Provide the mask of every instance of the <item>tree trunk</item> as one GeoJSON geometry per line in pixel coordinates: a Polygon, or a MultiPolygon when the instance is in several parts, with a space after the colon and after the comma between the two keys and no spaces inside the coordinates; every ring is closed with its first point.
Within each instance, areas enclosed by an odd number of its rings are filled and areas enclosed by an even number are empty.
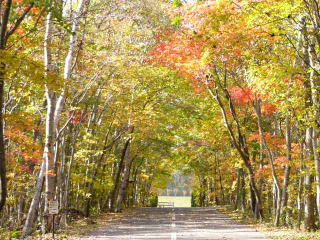
{"type": "MultiPolygon", "coordinates": [[[[319,110],[319,90],[320,84],[319,73],[315,72],[314,68],[318,71],[320,70],[319,67],[318,57],[315,48],[315,39],[311,38],[308,51],[309,55],[309,59],[310,65],[312,69],[310,72],[310,93],[314,109],[315,123],[319,119],[320,115],[319,110]]],[[[318,149],[318,126],[312,126],[312,134],[311,139],[312,145],[315,170],[316,195],[316,201],[318,216],[318,221],[320,221],[320,163],[318,149]]]]}
{"type": "MultiPolygon", "coordinates": [[[[42,164],[41,170],[38,177],[36,187],[36,191],[29,209],[28,215],[23,230],[28,235],[31,231],[32,225],[35,220],[36,213],[36,209],[39,205],[44,178],[46,179],[46,195],[45,199],[46,201],[45,208],[45,212],[47,211],[47,207],[48,201],[52,199],[52,195],[54,191],[54,155],[52,149],[54,145],[53,138],[51,134],[52,129],[48,123],[53,117],[52,101],[51,101],[50,97],[53,93],[50,93],[48,88],[46,88],[46,97],[50,102],[46,104],[51,107],[47,109],[46,126],[46,139],[44,152],[43,157],[44,160],[42,164]]],[[[46,71],[52,71],[51,56],[50,46],[52,34],[52,28],[51,17],[53,13],[49,12],[46,19],[46,29],[44,45],[44,51],[45,65],[46,71]]]]}
{"type": "Polygon", "coordinates": [[[127,149],[129,146],[131,139],[127,139],[124,145],[124,146],[120,160],[118,169],[115,180],[114,185],[114,187],[111,196],[111,210],[112,212],[115,211],[115,203],[118,191],[119,191],[120,181],[121,174],[123,169],[123,166],[127,150],[127,149]]]}
{"type": "MultiPolygon", "coordinates": [[[[54,158],[55,154],[54,150],[55,142],[54,115],[55,111],[56,97],[54,92],[46,85],[46,93],[47,107],[46,120],[45,127],[46,125],[45,136],[45,143],[43,157],[45,165],[45,174],[44,172],[45,180],[45,209],[44,207],[45,214],[48,214],[48,206],[50,201],[54,200],[55,190],[55,177],[56,175],[54,158]]],[[[47,16],[46,29],[44,47],[44,51],[45,65],[46,71],[53,71],[53,68],[51,52],[52,30],[52,14],[50,11],[47,16]]],[[[46,224],[49,223],[47,216],[46,221],[45,232],[49,226],[46,224]]]]}
{"type": "Polygon", "coordinates": [[[126,193],[129,183],[130,172],[132,163],[134,159],[133,157],[131,160],[130,155],[130,141],[129,144],[126,150],[125,157],[125,165],[122,180],[121,187],[120,187],[118,196],[115,209],[115,212],[119,212],[121,208],[121,205],[124,199],[125,199],[126,193]]]}
{"type": "Polygon", "coordinates": [[[6,170],[5,149],[3,131],[4,131],[3,118],[3,110],[2,112],[3,106],[4,87],[5,71],[5,65],[4,63],[0,63],[0,213],[3,209],[6,201],[7,193],[7,189],[6,170]]]}
{"type": "Polygon", "coordinates": [[[285,214],[286,214],[286,223],[289,224],[289,213],[288,209],[286,209],[288,202],[288,189],[290,178],[290,171],[291,169],[290,164],[292,156],[291,153],[291,135],[290,118],[289,114],[287,114],[286,119],[286,137],[285,135],[286,141],[286,161],[284,177],[283,181],[282,200],[282,215],[285,214]]]}
{"type": "MultiPolygon", "coordinates": [[[[7,193],[6,167],[5,154],[5,149],[3,131],[4,131],[3,118],[3,112],[4,90],[5,76],[6,66],[4,62],[0,62],[0,212],[2,212],[6,201],[7,193]]],[[[0,26],[0,50],[4,50],[6,47],[6,41],[7,41],[6,37],[8,24],[12,2],[12,0],[7,0],[5,4],[5,8],[3,9],[2,18],[0,21],[1,25],[0,26]]]]}
{"type": "MultiPolygon", "coordinates": [[[[312,177],[310,173],[310,170],[308,166],[305,166],[304,189],[305,187],[305,206],[304,210],[305,218],[305,228],[307,231],[311,231],[315,230],[316,226],[315,225],[314,202],[314,197],[312,189],[312,177]]],[[[306,146],[305,151],[306,149],[306,160],[309,161],[312,159],[312,129],[311,127],[306,130],[306,141],[305,139],[306,146]]]]}
{"type": "Polygon", "coordinates": [[[49,202],[54,200],[55,196],[56,175],[55,162],[54,160],[55,152],[54,148],[55,144],[55,139],[54,118],[56,99],[55,93],[51,91],[47,88],[46,92],[47,104],[46,128],[46,136],[44,152],[44,160],[46,165],[45,178],[45,213],[48,214],[48,208],[49,202]]]}
{"type": "Polygon", "coordinates": [[[235,133],[230,124],[227,115],[224,105],[220,97],[217,88],[214,93],[213,88],[209,87],[207,88],[214,99],[215,99],[220,107],[223,117],[224,122],[229,134],[232,143],[237,150],[245,166],[248,171],[249,176],[249,180],[252,191],[255,204],[254,209],[252,209],[254,213],[256,218],[263,218],[263,214],[260,193],[256,185],[255,180],[255,175],[250,161],[249,150],[246,141],[245,137],[242,133],[241,129],[230,94],[228,93],[227,89],[223,89],[224,92],[229,104],[229,108],[231,112],[234,121],[236,125],[236,129],[238,136],[236,137],[235,133]]]}
{"type": "Polygon", "coordinates": [[[262,127],[262,122],[261,105],[260,101],[256,97],[254,105],[258,121],[258,125],[259,133],[260,136],[263,144],[266,150],[267,150],[269,161],[271,167],[273,180],[275,187],[275,194],[274,194],[276,206],[275,211],[275,215],[274,224],[275,226],[279,226],[280,222],[281,206],[281,194],[282,190],[280,184],[275,168],[274,163],[274,156],[272,150],[270,149],[264,136],[264,133],[262,127]]]}
{"type": "Polygon", "coordinates": [[[23,228],[23,231],[25,235],[29,235],[32,231],[32,225],[34,224],[36,216],[37,210],[38,212],[40,202],[42,189],[43,187],[44,179],[44,175],[46,168],[46,166],[44,162],[43,162],[38,176],[36,185],[34,197],[33,198],[28,212],[26,221],[23,228]]]}

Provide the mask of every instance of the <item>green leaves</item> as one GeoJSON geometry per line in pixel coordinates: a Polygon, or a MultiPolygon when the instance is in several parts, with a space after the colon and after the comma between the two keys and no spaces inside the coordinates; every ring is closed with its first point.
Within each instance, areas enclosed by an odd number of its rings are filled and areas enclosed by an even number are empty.
{"type": "Polygon", "coordinates": [[[180,17],[182,16],[176,16],[172,19],[171,20],[171,24],[176,26],[179,27],[181,23],[182,18],[180,17]]]}
{"type": "Polygon", "coordinates": [[[180,0],[173,0],[172,4],[174,5],[172,6],[178,7],[182,7],[183,5],[182,1],[180,0]]]}

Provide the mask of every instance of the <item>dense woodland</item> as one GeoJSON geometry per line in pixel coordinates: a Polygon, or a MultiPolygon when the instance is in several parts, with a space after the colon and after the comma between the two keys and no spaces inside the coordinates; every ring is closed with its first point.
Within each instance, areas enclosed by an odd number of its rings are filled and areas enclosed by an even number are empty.
{"type": "Polygon", "coordinates": [[[60,210],[58,221],[60,227],[68,225],[75,214],[84,217],[108,211],[117,212],[128,207],[154,206],[158,192],[164,188],[177,170],[193,177],[193,197],[197,206],[209,206],[227,204],[260,221],[273,222],[275,226],[286,226],[312,231],[320,228],[320,121],[320,3],[316,0],[218,0],[214,1],[116,0],[0,0],[0,115],[0,232],[7,236],[10,232],[27,235],[37,232],[45,233],[51,230],[52,220],[48,214],[48,202],[58,199],[60,210]]]}

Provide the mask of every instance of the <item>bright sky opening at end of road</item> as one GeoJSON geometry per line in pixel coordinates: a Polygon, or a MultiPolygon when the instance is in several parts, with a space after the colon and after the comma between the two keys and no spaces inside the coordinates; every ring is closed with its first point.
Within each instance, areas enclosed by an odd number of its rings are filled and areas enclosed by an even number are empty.
{"type": "Polygon", "coordinates": [[[158,207],[191,207],[192,205],[192,176],[187,176],[178,171],[174,175],[173,173],[172,178],[170,182],[168,183],[166,188],[161,190],[158,197],[158,207]]]}

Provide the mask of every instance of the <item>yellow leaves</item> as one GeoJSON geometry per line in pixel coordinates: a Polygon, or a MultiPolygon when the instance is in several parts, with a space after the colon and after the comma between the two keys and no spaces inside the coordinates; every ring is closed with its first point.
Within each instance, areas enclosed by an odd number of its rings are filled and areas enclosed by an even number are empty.
{"type": "Polygon", "coordinates": [[[87,193],[85,195],[84,193],[84,197],[87,199],[90,199],[92,195],[91,193],[87,193]]]}
{"type": "Polygon", "coordinates": [[[8,196],[6,199],[6,204],[10,206],[14,206],[15,202],[16,202],[14,196],[8,196]]]}
{"type": "Polygon", "coordinates": [[[34,169],[35,171],[39,171],[41,168],[40,166],[35,166],[34,169]]]}
{"type": "Polygon", "coordinates": [[[71,175],[72,181],[76,184],[81,184],[85,183],[85,179],[86,179],[84,175],[85,174],[79,173],[72,173],[71,175]]]}
{"type": "Polygon", "coordinates": [[[62,77],[55,72],[46,72],[43,64],[39,61],[34,59],[26,54],[13,52],[8,50],[0,50],[0,62],[5,63],[6,67],[5,71],[7,79],[12,80],[23,77],[24,81],[29,81],[30,83],[43,85],[46,84],[51,88],[57,90],[63,87],[64,81],[62,77]]]}
{"type": "Polygon", "coordinates": [[[10,179],[14,179],[15,177],[15,173],[13,172],[11,172],[7,174],[7,178],[10,179]]]}
{"type": "Polygon", "coordinates": [[[145,180],[149,180],[150,176],[143,173],[142,173],[138,175],[140,176],[138,177],[140,177],[145,180]]]}

